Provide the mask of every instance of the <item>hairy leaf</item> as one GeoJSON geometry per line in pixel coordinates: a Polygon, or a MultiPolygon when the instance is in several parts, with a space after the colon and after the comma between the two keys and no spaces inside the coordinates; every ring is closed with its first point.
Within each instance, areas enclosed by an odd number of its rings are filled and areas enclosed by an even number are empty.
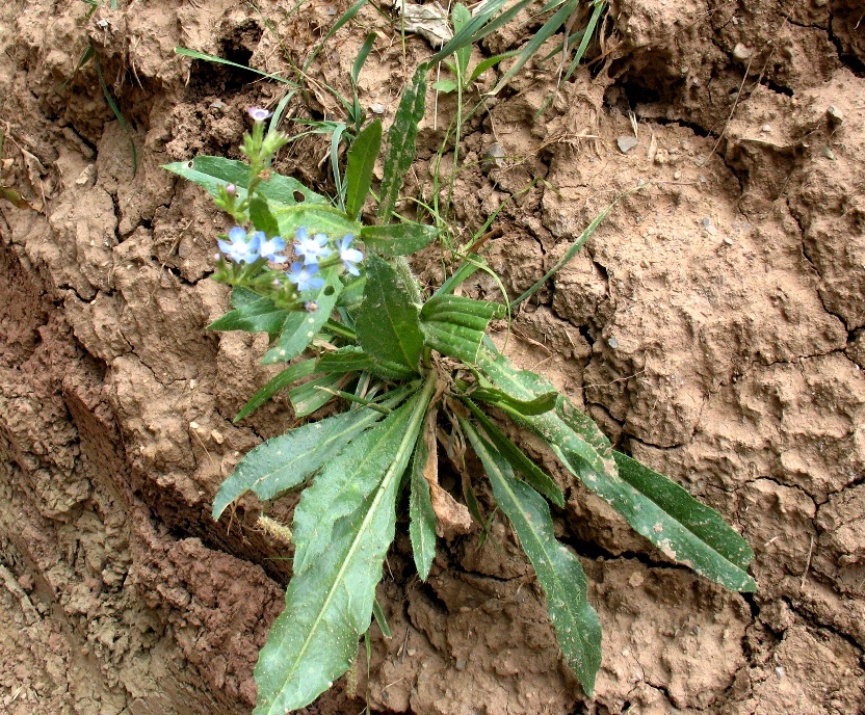
{"type": "Polygon", "coordinates": [[[280,235],[280,230],[279,225],[269,208],[266,200],[255,194],[250,201],[250,218],[253,224],[256,229],[265,233],[268,238],[280,235]]]}
{"type": "Polygon", "coordinates": [[[329,460],[346,447],[362,432],[382,417],[380,412],[370,409],[358,409],[296,428],[283,435],[268,440],[247,453],[236,467],[232,475],[222,483],[214,500],[212,512],[214,519],[218,519],[228,505],[247,491],[253,491],[261,500],[270,499],[287,490],[302,484],[329,460]]]}
{"type": "MultiPolygon", "coordinates": [[[[167,164],[163,168],[201,186],[214,197],[219,197],[219,188],[231,183],[238,188],[238,199],[245,199],[249,176],[249,165],[243,162],[214,156],[199,156],[190,161],[167,164]]],[[[270,179],[261,183],[257,191],[269,201],[286,206],[302,203],[325,205],[330,205],[327,198],[310,190],[297,180],[274,173],[270,179]]]]}
{"type": "Polygon", "coordinates": [[[597,614],[587,599],[587,579],[578,558],[555,539],[553,523],[547,503],[539,494],[515,477],[507,461],[466,422],[462,421],[462,425],[491,482],[496,502],[511,522],[523,548],[531,562],[546,596],[548,610],[561,648],[569,666],[577,676],[587,695],[591,696],[601,660],[601,625],[597,614]]]}
{"type": "Polygon", "coordinates": [[[389,146],[384,165],[379,212],[379,218],[382,224],[388,223],[399,197],[399,192],[404,183],[404,178],[415,157],[417,131],[425,111],[427,65],[423,64],[418,67],[412,80],[412,84],[404,90],[392,125],[388,135],[389,146]]]}
{"type": "Polygon", "coordinates": [[[375,163],[379,153],[382,135],[382,126],[380,120],[375,120],[360,132],[353,143],[348,153],[345,178],[346,192],[346,212],[349,217],[356,220],[360,215],[370,187],[375,163]]]}
{"type": "Polygon", "coordinates": [[[417,440],[411,471],[410,498],[409,510],[410,514],[409,534],[411,541],[414,560],[419,578],[426,582],[435,555],[436,541],[436,517],[432,504],[429,482],[424,473],[430,466],[430,459],[435,460],[438,456],[430,449],[436,445],[434,432],[431,440],[427,437],[430,422],[428,418],[424,438],[417,440]]]}
{"type": "Polygon", "coordinates": [[[423,341],[418,319],[419,309],[409,298],[411,290],[404,277],[387,262],[376,256],[368,256],[367,261],[367,278],[364,301],[356,321],[357,338],[363,349],[369,354],[382,361],[397,363],[417,372],[423,341]]]}
{"type": "Polygon", "coordinates": [[[232,296],[232,302],[236,307],[210,324],[207,329],[220,331],[241,330],[252,332],[266,332],[272,337],[278,334],[290,314],[286,311],[277,307],[270,298],[259,296],[245,289],[236,288],[232,296]],[[241,294],[245,297],[234,300],[237,294],[241,294]],[[252,295],[247,299],[246,294],[252,295]]]}
{"type": "Polygon", "coordinates": [[[317,305],[317,309],[312,312],[303,311],[290,313],[283,323],[279,337],[262,359],[262,364],[269,364],[279,362],[287,362],[303,352],[318,332],[325,324],[332,314],[342,288],[341,280],[333,268],[325,272],[325,284],[312,299],[317,305]]]}
{"type": "Polygon", "coordinates": [[[307,417],[336,397],[334,392],[340,390],[350,379],[350,375],[334,374],[327,374],[318,376],[288,391],[296,417],[301,418],[307,417]]]}
{"type": "Polygon", "coordinates": [[[409,255],[422,249],[434,240],[439,233],[435,227],[407,221],[402,223],[379,226],[364,226],[360,232],[360,236],[368,250],[383,256],[396,256],[409,255]]]}
{"type": "Polygon", "coordinates": [[[286,608],[274,623],[255,669],[259,700],[255,715],[280,715],[309,704],[348,668],[357,651],[358,637],[369,629],[375,597],[375,587],[380,579],[384,557],[394,536],[396,497],[401,476],[410,458],[435,382],[429,379],[419,394],[365,434],[361,445],[356,441],[329,464],[303,496],[295,514],[295,573],[286,592],[286,608]]]}

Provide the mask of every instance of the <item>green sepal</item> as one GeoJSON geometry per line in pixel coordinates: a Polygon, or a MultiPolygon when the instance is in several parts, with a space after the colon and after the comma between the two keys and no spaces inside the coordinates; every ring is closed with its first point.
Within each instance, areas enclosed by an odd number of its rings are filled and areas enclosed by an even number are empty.
{"type": "Polygon", "coordinates": [[[439,232],[435,227],[410,221],[405,221],[401,223],[378,226],[364,226],[360,232],[360,237],[368,251],[387,257],[411,255],[427,246],[437,237],[439,232]]]}
{"type": "Polygon", "coordinates": [[[587,695],[591,697],[601,660],[601,627],[598,615],[587,599],[588,581],[577,557],[554,538],[554,528],[548,505],[542,496],[515,477],[507,461],[465,421],[461,419],[461,424],[482,464],[490,480],[496,502],[511,522],[522,546],[533,566],[539,582],[544,591],[551,620],[560,646],[570,669],[575,673],[587,695]]]}
{"type": "Polygon", "coordinates": [[[396,363],[417,372],[423,341],[418,318],[419,312],[418,306],[409,299],[413,288],[406,283],[407,278],[381,258],[373,255],[367,257],[367,279],[363,303],[356,320],[357,340],[366,353],[385,363],[396,363]]]}

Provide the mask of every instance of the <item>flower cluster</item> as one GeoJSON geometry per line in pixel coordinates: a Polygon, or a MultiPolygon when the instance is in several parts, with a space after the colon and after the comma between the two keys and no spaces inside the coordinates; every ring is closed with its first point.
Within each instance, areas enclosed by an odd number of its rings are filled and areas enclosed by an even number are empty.
{"type": "MultiPolygon", "coordinates": [[[[299,292],[322,289],[325,280],[318,274],[321,268],[335,265],[341,261],[346,271],[352,275],[360,275],[357,265],[363,258],[362,252],[350,246],[354,238],[352,234],[348,234],[335,242],[335,251],[330,247],[328,237],[321,232],[311,236],[304,226],[297,230],[294,242],[291,247],[298,260],[291,263],[285,276],[290,283],[294,284],[299,292]]],[[[286,250],[286,241],[280,237],[267,238],[265,232],[257,231],[250,234],[242,227],[236,226],[228,232],[227,240],[219,239],[218,246],[225,258],[236,264],[251,264],[262,258],[273,264],[285,264],[290,259],[281,253],[286,250]]]]}

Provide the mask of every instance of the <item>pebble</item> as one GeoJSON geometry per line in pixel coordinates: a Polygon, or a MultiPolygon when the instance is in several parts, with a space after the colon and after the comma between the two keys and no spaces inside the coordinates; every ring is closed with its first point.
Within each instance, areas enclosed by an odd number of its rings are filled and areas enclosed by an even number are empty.
{"type": "Polygon", "coordinates": [[[619,149],[623,154],[626,154],[638,145],[638,141],[636,137],[626,135],[618,137],[616,141],[619,149]]]}
{"type": "Polygon", "coordinates": [[[732,54],[735,59],[744,61],[749,59],[753,56],[754,52],[753,48],[748,47],[742,43],[738,43],[733,49],[732,54]]]}
{"type": "Polygon", "coordinates": [[[829,106],[826,111],[826,113],[828,116],[830,123],[834,125],[839,125],[844,122],[844,117],[843,113],[839,109],[834,106],[829,106]]]}
{"type": "Polygon", "coordinates": [[[485,151],[483,155],[482,168],[489,170],[495,167],[502,168],[505,164],[504,158],[506,154],[498,142],[493,142],[485,151]]]}
{"type": "Polygon", "coordinates": [[[772,126],[768,124],[764,124],[761,128],[762,133],[767,133],[767,134],[772,132],[772,126]]]}
{"type": "Polygon", "coordinates": [[[619,348],[619,344],[617,338],[613,336],[608,339],[607,342],[610,348],[615,349],[619,348]]]}
{"type": "Polygon", "coordinates": [[[378,103],[374,103],[369,106],[370,111],[374,114],[379,115],[383,115],[386,110],[385,105],[378,103]]]}

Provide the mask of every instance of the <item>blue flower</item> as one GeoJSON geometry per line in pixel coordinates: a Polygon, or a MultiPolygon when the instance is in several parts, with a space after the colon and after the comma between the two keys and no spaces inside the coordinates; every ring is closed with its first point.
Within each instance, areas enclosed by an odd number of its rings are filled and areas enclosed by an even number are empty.
{"type": "Polygon", "coordinates": [[[359,250],[349,247],[353,239],[353,234],[348,234],[336,244],[341,259],[347,272],[358,277],[360,273],[356,266],[357,263],[363,260],[363,255],[359,250]]]}
{"type": "Polygon", "coordinates": [[[251,237],[247,237],[247,233],[243,228],[235,226],[228,233],[228,241],[218,239],[218,246],[225,256],[236,263],[254,263],[260,256],[260,247],[261,241],[264,236],[263,232],[256,232],[251,237]]]}
{"type": "Polygon", "coordinates": [[[299,262],[295,262],[291,264],[290,271],[287,275],[288,280],[296,285],[298,291],[315,290],[321,289],[324,285],[324,279],[315,275],[319,270],[318,264],[304,265],[299,262]]]}
{"type": "Polygon", "coordinates": [[[303,258],[303,262],[306,266],[317,264],[320,259],[326,258],[332,253],[331,249],[327,246],[327,238],[325,234],[319,233],[312,237],[309,236],[308,230],[304,227],[300,227],[296,234],[296,242],[294,245],[294,249],[297,255],[303,258]]]}
{"type": "Polygon", "coordinates": [[[252,119],[256,122],[262,122],[272,116],[272,112],[271,112],[264,108],[256,107],[248,107],[247,112],[252,119]]]}
{"type": "Polygon", "coordinates": [[[256,232],[256,235],[261,235],[261,240],[259,250],[261,256],[265,258],[270,262],[280,264],[287,262],[288,259],[284,256],[278,254],[285,249],[286,245],[284,239],[278,236],[268,239],[263,232],[256,232]]]}

